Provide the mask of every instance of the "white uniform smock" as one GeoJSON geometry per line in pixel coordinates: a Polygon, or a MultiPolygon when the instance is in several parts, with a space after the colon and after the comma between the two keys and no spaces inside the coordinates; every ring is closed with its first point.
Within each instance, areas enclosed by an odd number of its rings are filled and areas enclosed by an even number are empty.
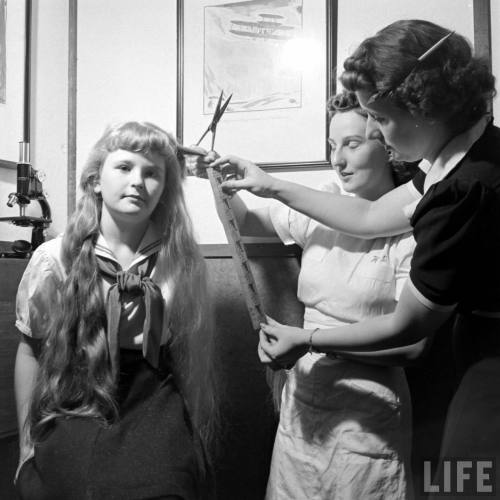
{"type": "MultiPolygon", "coordinates": [[[[287,381],[283,391],[279,426],[276,435],[266,500],[308,500],[339,499],[346,500],[403,499],[411,497],[409,460],[411,441],[411,405],[404,370],[399,367],[386,367],[333,358],[319,353],[308,353],[299,360],[293,369],[287,372],[287,381]]],[[[344,325],[394,311],[398,299],[409,271],[411,258],[415,243],[411,233],[392,237],[367,240],[348,236],[328,228],[282,205],[271,206],[270,213],[275,230],[285,244],[296,243],[303,248],[302,262],[298,282],[298,297],[305,305],[304,328],[326,328],[344,325]]]]}

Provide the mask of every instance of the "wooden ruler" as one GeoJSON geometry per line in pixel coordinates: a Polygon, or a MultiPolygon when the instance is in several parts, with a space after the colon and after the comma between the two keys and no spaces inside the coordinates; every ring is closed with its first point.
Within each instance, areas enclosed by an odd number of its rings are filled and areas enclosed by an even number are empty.
{"type": "Polygon", "coordinates": [[[220,219],[222,223],[229,245],[230,250],[242,288],[252,325],[255,330],[260,330],[260,323],[266,323],[266,319],[258,293],[253,275],[249,264],[249,260],[246,252],[233,210],[229,202],[229,196],[222,191],[221,184],[223,180],[222,176],[219,170],[209,167],[206,170],[212,188],[220,219]]]}

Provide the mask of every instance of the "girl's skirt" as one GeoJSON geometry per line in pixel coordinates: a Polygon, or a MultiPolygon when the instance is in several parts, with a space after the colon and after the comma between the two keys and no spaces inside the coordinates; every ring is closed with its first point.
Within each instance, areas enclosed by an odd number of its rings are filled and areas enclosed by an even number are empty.
{"type": "Polygon", "coordinates": [[[144,360],[140,351],[122,349],[118,400],[120,408],[120,417],[117,423],[106,426],[94,419],[86,418],[58,418],[53,428],[41,442],[36,445],[34,457],[24,464],[19,473],[17,485],[22,500],[90,500],[181,499],[188,500],[201,498],[200,461],[201,451],[199,441],[195,438],[183,400],[177,389],[170,371],[166,369],[156,370],[144,360]]]}

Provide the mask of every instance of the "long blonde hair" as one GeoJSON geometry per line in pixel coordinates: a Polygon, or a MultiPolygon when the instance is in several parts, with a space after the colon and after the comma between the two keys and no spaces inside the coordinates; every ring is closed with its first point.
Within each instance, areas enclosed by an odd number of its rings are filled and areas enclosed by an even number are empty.
{"type": "Polygon", "coordinates": [[[115,397],[116,382],[113,378],[108,358],[105,305],[94,247],[99,235],[102,200],[94,191],[94,185],[99,178],[102,166],[109,153],[121,149],[147,155],[155,153],[165,158],[166,173],[164,190],[151,218],[161,235],[162,243],[157,262],[156,279],[162,291],[168,290],[169,327],[173,336],[170,352],[181,390],[188,404],[193,422],[206,443],[215,435],[218,409],[213,319],[207,291],[205,264],[193,235],[192,225],[186,209],[182,187],[185,172],[177,157],[176,142],[168,133],[153,124],[145,122],[127,122],[108,128],[94,146],[82,172],[80,186],[83,193],[63,237],[61,257],[67,276],[63,287],[61,307],[53,321],[40,360],[39,383],[34,395],[30,416],[31,435],[33,439],[40,438],[57,416],[84,416],[96,418],[108,423],[116,420],[118,413],[115,397]]]}

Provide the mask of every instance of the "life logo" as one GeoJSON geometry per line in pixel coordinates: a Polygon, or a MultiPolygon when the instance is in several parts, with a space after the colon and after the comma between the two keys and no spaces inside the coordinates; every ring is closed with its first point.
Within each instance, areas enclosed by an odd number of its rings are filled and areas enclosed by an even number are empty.
{"type": "Polygon", "coordinates": [[[429,460],[423,460],[422,490],[426,494],[430,494],[430,498],[448,497],[455,498],[480,498],[485,497],[496,498],[497,488],[496,462],[493,458],[481,458],[465,458],[461,459],[453,458],[444,458],[439,465],[437,472],[433,476],[432,471],[432,462],[429,460]]]}

